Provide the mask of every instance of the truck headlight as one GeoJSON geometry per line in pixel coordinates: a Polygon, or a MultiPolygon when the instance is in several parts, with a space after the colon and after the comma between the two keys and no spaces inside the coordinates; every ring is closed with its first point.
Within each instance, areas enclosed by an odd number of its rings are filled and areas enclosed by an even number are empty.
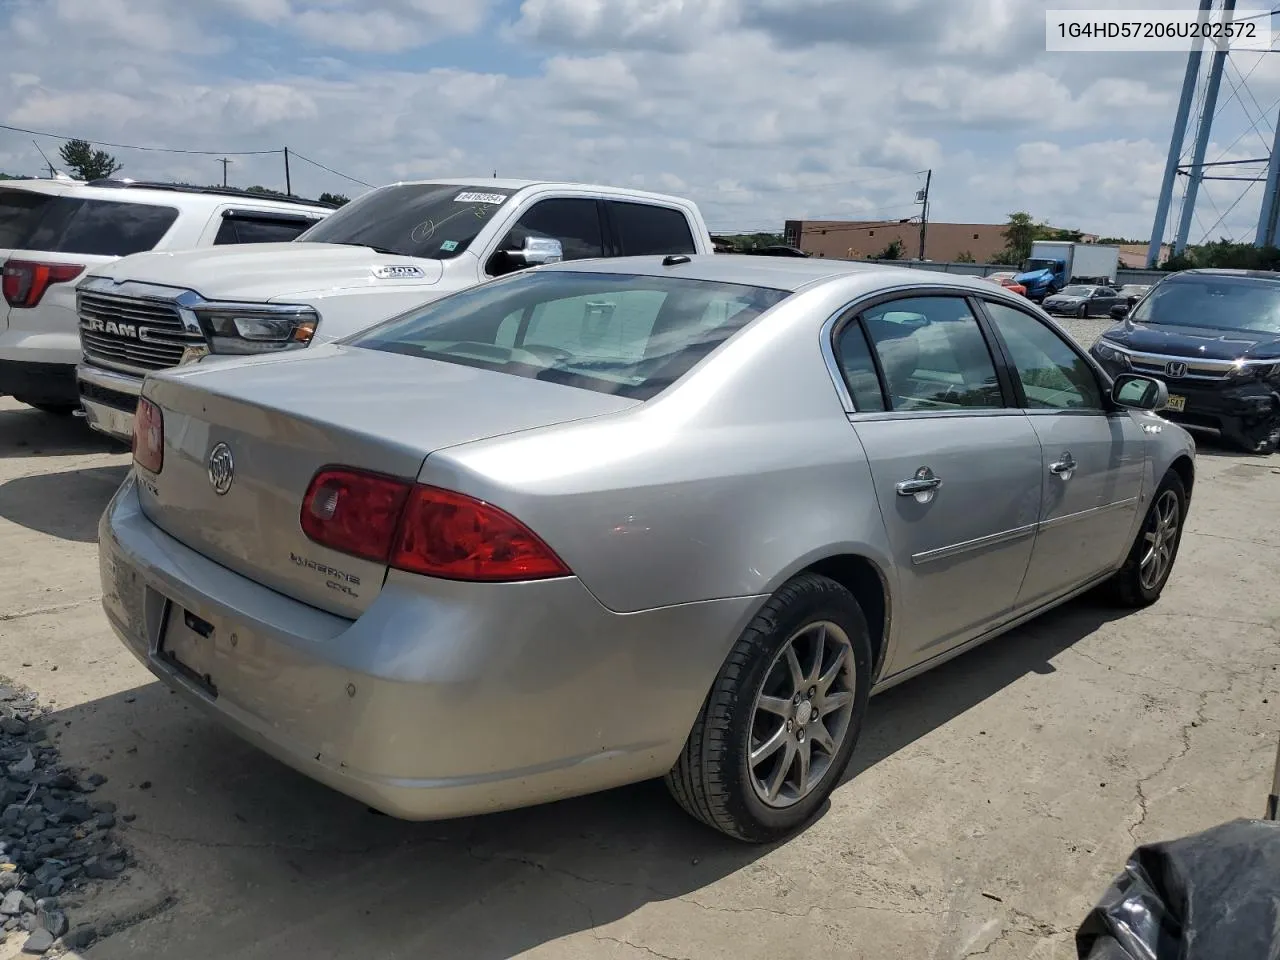
{"type": "Polygon", "coordinates": [[[212,352],[216,354],[250,354],[305,347],[313,340],[320,317],[312,307],[297,305],[256,304],[208,304],[194,307],[193,311],[208,335],[212,352]]]}

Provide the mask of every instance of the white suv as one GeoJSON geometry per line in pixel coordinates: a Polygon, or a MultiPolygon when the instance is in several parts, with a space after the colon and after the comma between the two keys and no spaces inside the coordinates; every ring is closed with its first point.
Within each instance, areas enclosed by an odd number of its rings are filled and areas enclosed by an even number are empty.
{"type": "Polygon", "coordinates": [[[527,267],[563,260],[654,254],[711,254],[714,246],[697,205],[682,198],[598,185],[533,181],[449,179],[390,184],[364,194],[292,242],[263,245],[251,251],[205,250],[163,255],[142,254],[94,269],[78,286],[83,361],[78,374],[84,412],[92,428],[128,442],[144,377],[151,371],[230,354],[269,353],[338,339],[436,298],[527,267]]]}
{"type": "Polygon", "coordinates": [[[61,178],[50,180],[8,180],[0,183],[0,271],[4,302],[0,302],[0,393],[48,412],[70,414],[81,407],[75,373],[81,354],[74,282],[84,273],[123,256],[146,251],[290,240],[333,212],[331,207],[231,190],[138,183],[124,180],[83,182],[61,178]]]}

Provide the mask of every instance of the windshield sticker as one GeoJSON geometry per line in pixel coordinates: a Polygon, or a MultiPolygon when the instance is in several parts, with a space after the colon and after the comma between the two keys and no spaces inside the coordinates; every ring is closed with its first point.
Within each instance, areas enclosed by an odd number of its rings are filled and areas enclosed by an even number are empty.
{"type": "Polygon", "coordinates": [[[499,205],[503,204],[507,198],[505,195],[473,192],[464,192],[455,197],[455,202],[466,203],[479,203],[499,205]]]}
{"type": "Polygon", "coordinates": [[[440,250],[443,252],[452,252],[456,250],[459,244],[457,240],[448,240],[441,243],[440,250]]]}

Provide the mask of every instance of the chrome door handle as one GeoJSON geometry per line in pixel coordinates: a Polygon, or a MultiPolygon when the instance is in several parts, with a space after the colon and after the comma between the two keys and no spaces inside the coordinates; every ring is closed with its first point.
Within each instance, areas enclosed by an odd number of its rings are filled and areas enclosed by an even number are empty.
{"type": "Polygon", "coordinates": [[[1069,452],[1065,452],[1059,460],[1050,465],[1050,472],[1065,479],[1069,479],[1077,467],[1077,463],[1069,452]]]}
{"type": "Polygon", "coordinates": [[[942,482],[940,478],[936,477],[928,467],[920,467],[912,479],[897,482],[896,491],[899,496],[914,496],[922,502],[927,501],[940,486],[942,482]]]}

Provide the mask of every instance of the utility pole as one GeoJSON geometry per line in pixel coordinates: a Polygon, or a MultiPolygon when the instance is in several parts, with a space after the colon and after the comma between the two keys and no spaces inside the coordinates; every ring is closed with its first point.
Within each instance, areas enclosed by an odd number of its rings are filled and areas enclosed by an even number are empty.
{"type": "MultiPolygon", "coordinates": [[[[1158,266],[1182,148],[1184,141],[1202,56],[1203,41],[1198,39],[1193,42],[1188,58],[1181,95],[1175,118],[1167,159],[1156,211],[1146,263],[1148,270],[1158,266]]],[[[1200,22],[1206,22],[1214,0],[1200,0],[1200,22]]]]}
{"type": "Polygon", "coordinates": [[[286,193],[288,196],[292,196],[289,158],[289,150],[287,146],[283,149],[286,184],[286,193]]]}
{"type": "Polygon", "coordinates": [[[1268,164],[1265,191],[1260,211],[1255,240],[1255,247],[1274,246],[1276,242],[1277,222],[1280,218],[1280,176],[1280,119],[1278,119],[1274,140],[1268,164]]]}
{"type": "MultiPolygon", "coordinates": [[[[1184,197],[1181,216],[1174,242],[1173,253],[1177,255],[1183,253],[1187,244],[1200,183],[1203,178],[1203,164],[1216,108],[1216,103],[1228,50],[1225,39],[1219,45],[1212,58],[1205,95],[1194,141],[1192,161],[1187,171],[1188,183],[1184,197]]],[[[1236,0],[1223,0],[1222,21],[1224,26],[1232,21],[1236,0]]]]}
{"type": "Polygon", "coordinates": [[[225,189],[228,185],[228,177],[227,175],[228,165],[234,161],[227,158],[219,158],[216,162],[222,163],[223,169],[223,183],[222,185],[225,189]]]}
{"type": "Polygon", "coordinates": [[[929,197],[932,169],[926,171],[926,182],[924,188],[917,193],[917,202],[922,204],[922,210],[919,237],[919,260],[925,260],[928,217],[929,197]]]}

